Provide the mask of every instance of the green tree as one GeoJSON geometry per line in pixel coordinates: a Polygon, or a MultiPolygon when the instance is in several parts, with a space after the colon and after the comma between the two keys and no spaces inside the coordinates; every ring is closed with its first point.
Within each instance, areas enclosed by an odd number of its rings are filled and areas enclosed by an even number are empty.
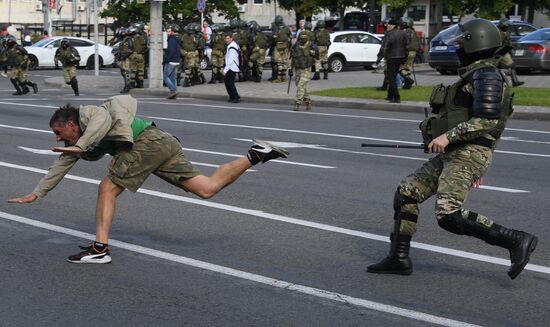
{"type": "Polygon", "coordinates": [[[522,18],[532,24],[534,16],[535,11],[540,10],[546,10],[549,18],[550,18],[550,0],[520,0],[516,2],[519,6],[519,12],[524,13],[527,9],[527,17],[522,18]]]}
{"type": "Polygon", "coordinates": [[[283,9],[295,12],[296,22],[295,22],[298,27],[298,21],[305,17],[310,17],[315,13],[319,12],[320,8],[317,1],[313,0],[278,0],[277,4],[283,9]]]}
{"type": "MultiPolygon", "coordinates": [[[[111,0],[106,8],[100,14],[101,18],[111,17],[115,19],[113,26],[114,29],[129,25],[136,22],[147,22],[150,18],[150,6],[148,1],[142,4],[135,1],[115,0],[111,0]]],[[[171,23],[176,22],[183,26],[192,21],[197,22],[200,18],[200,14],[196,8],[197,2],[193,1],[170,0],[163,3],[163,21],[171,23]]],[[[238,11],[234,0],[208,0],[205,12],[205,18],[209,18],[211,13],[215,11],[222,14],[227,18],[238,17],[238,11]]]]}
{"type": "Polygon", "coordinates": [[[344,26],[342,25],[344,24],[343,20],[345,13],[346,8],[351,7],[363,8],[368,2],[368,0],[320,0],[316,2],[320,5],[319,6],[328,10],[334,13],[338,13],[339,19],[340,17],[339,26],[340,30],[343,30],[344,26]]]}
{"type": "Polygon", "coordinates": [[[459,16],[461,18],[469,14],[473,14],[477,17],[488,19],[496,19],[500,18],[502,14],[506,13],[515,3],[511,0],[444,0],[444,4],[451,14],[459,16]]]}

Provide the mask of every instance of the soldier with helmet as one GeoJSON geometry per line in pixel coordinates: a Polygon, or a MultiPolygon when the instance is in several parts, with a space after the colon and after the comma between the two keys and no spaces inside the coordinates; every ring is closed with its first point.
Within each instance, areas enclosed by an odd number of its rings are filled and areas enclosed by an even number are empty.
{"type": "Polygon", "coordinates": [[[414,83],[414,81],[411,77],[411,71],[416,55],[416,53],[419,47],[419,39],[414,28],[414,20],[410,17],[401,17],[401,29],[406,32],[408,40],[408,53],[407,58],[405,63],[400,66],[399,72],[404,79],[403,89],[410,89],[414,83]]]}
{"type": "Polygon", "coordinates": [[[310,37],[307,33],[303,32],[299,34],[298,40],[294,45],[291,52],[291,65],[293,67],[289,69],[289,76],[292,77],[292,69],[294,69],[296,73],[296,93],[294,111],[299,111],[302,102],[306,103],[306,110],[310,111],[312,107],[311,99],[308,92],[307,87],[310,77],[311,69],[314,63],[314,58],[318,57],[318,52],[310,40],[310,37]]]}
{"type": "MultiPolygon", "coordinates": [[[[181,46],[180,51],[181,55],[184,59],[185,63],[185,70],[184,87],[188,87],[194,85],[194,83],[200,79],[202,74],[202,83],[204,83],[204,77],[200,69],[199,52],[199,45],[195,36],[195,23],[189,23],[184,29],[184,33],[181,39],[181,46]]],[[[199,28],[200,31],[200,25],[199,28]]]]}
{"type": "Polygon", "coordinates": [[[81,59],[79,54],[77,50],[72,46],[67,38],[63,38],[60,43],[60,47],[56,51],[54,58],[55,67],[58,68],[58,62],[61,62],[62,66],[64,80],[67,85],[70,85],[74,92],[75,96],[79,96],[78,82],[76,78],[76,69],[81,59]]]}
{"type": "MultiPolygon", "coordinates": [[[[387,36],[389,32],[389,30],[388,25],[391,19],[388,15],[382,22],[382,23],[385,29],[384,35],[379,51],[377,55],[377,60],[373,66],[375,69],[379,66],[381,62],[384,57],[385,41],[387,40],[387,36]]],[[[382,86],[376,88],[376,90],[381,91],[386,91],[388,87],[387,64],[385,64],[383,69],[384,77],[382,86]]],[[[376,69],[375,71],[372,72],[376,72],[376,69]]]]}
{"type": "Polygon", "coordinates": [[[323,69],[323,79],[328,79],[328,51],[331,44],[330,37],[330,33],[325,29],[325,20],[321,20],[317,22],[315,36],[315,41],[314,41],[317,46],[319,53],[319,58],[315,60],[315,72],[312,80],[319,80],[321,68],[323,69]]]}
{"type": "Polygon", "coordinates": [[[248,65],[249,58],[251,38],[250,31],[246,22],[241,20],[239,23],[239,28],[238,35],[234,35],[235,41],[239,46],[241,51],[241,65],[242,69],[239,73],[239,81],[246,81],[250,80],[250,71],[248,65]]]}
{"type": "Polygon", "coordinates": [[[6,43],[6,60],[8,65],[12,67],[10,79],[16,90],[16,92],[12,95],[22,95],[29,92],[28,86],[32,87],[34,94],[38,92],[38,85],[27,79],[27,72],[29,61],[27,51],[21,45],[17,44],[15,37],[11,35],[8,35],[6,43]]]}
{"type": "Polygon", "coordinates": [[[131,38],[130,47],[129,65],[130,73],[130,85],[134,86],[138,88],[143,88],[145,68],[145,54],[147,51],[147,44],[145,39],[142,34],[142,24],[136,24],[129,29],[129,34],[131,38]]]}
{"type": "Polygon", "coordinates": [[[123,77],[124,82],[124,86],[120,93],[128,93],[130,89],[130,64],[129,57],[131,54],[132,43],[132,39],[128,33],[129,28],[121,28],[120,32],[120,36],[121,40],[119,44],[119,50],[116,59],[117,64],[123,77]]]}
{"type": "Polygon", "coordinates": [[[513,109],[511,88],[503,74],[497,67],[497,58],[502,45],[499,29],[490,21],[478,18],[451,27],[443,40],[445,44],[458,43],[457,55],[460,61],[459,80],[450,86],[434,88],[430,101],[433,115],[425,119],[420,126],[428,151],[438,154],[413,173],[401,181],[394,196],[394,228],[390,236],[391,244],[389,255],[379,263],[367,267],[367,272],[376,273],[408,275],[412,273],[413,268],[409,253],[411,239],[416,230],[419,213],[419,204],[436,194],[435,211],[438,225],[446,231],[460,235],[468,235],[508,250],[510,255],[511,265],[507,275],[514,280],[524,269],[537,245],[537,237],[525,232],[507,228],[494,222],[487,216],[462,208],[472,186],[479,186],[491,162],[494,151],[513,109]]]}
{"type": "Polygon", "coordinates": [[[512,57],[510,52],[513,48],[509,28],[510,30],[510,22],[507,18],[503,18],[499,20],[497,27],[499,28],[502,40],[502,46],[507,48],[509,50],[500,57],[499,64],[499,68],[507,70],[510,76],[514,87],[523,85],[524,82],[518,80],[517,75],[512,57]]]}
{"type": "Polygon", "coordinates": [[[212,50],[211,55],[212,77],[208,84],[214,84],[218,81],[223,84],[223,69],[225,64],[224,59],[225,50],[226,46],[224,36],[224,32],[221,24],[213,24],[211,27],[213,33],[211,37],[211,44],[212,50]]]}
{"type": "Polygon", "coordinates": [[[282,16],[275,16],[275,26],[277,27],[277,31],[273,36],[273,50],[272,55],[276,69],[276,79],[272,80],[272,82],[285,82],[285,79],[287,71],[287,62],[289,59],[289,47],[291,40],[291,34],[290,30],[284,23],[282,16]]]}
{"type": "Polygon", "coordinates": [[[252,80],[257,83],[261,82],[263,72],[263,68],[265,61],[266,49],[268,45],[268,40],[266,35],[260,30],[260,26],[257,22],[253,21],[251,25],[252,35],[252,51],[249,60],[248,64],[252,75],[251,76],[252,80]]]}
{"type": "Polygon", "coordinates": [[[305,21],[304,26],[304,30],[302,33],[306,34],[308,37],[308,42],[313,43],[315,40],[315,36],[313,32],[312,31],[312,25],[311,21],[305,21]]]}

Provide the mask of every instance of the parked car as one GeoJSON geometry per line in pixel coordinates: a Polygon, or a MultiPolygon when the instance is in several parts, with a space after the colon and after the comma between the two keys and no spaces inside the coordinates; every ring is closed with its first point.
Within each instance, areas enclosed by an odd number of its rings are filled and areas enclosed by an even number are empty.
{"type": "MultiPolygon", "coordinates": [[[[456,52],[457,48],[456,44],[445,44],[442,40],[446,39],[446,36],[454,33],[458,25],[454,24],[438,33],[430,42],[430,49],[428,53],[428,62],[430,66],[435,69],[443,75],[450,74],[456,74],[456,71],[460,64],[456,52]]],[[[536,27],[527,23],[519,21],[511,21],[510,29],[512,41],[517,40],[523,36],[537,29],[536,27]]],[[[496,25],[499,21],[491,21],[496,25]]]]}
{"type": "Polygon", "coordinates": [[[512,55],[516,68],[521,71],[546,70],[550,70],[550,28],[543,28],[530,33],[519,39],[514,45],[514,50],[512,50],[512,55]]]}
{"type": "Polygon", "coordinates": [[[369,27],[368,20],[368,14],[364,12],[351,12],[344,15],[344,30],[368,31],[369,27]]]}
{"type": "MultiPolygon", "coordinates": [[[[95,43],[85,38],[56,36],[40,40],[31,46],[25,47],[29,55],[28,55],[30,62],[29,68],[32,69],[47,67],[55,67],[54,58],[56,50],[58,49],[63,38],[67,38],[72,46],[78,51],[81,58],[79,65],[79,67],[85,67],[89,69],[94,69],[94,61],[95,43]]],[[[112,65],[114,61],[114,57],[111,52],[112,48],[98,43],[99,65],[104,66],[112,65]]]]}
{"type": "Polygon", "coordinates": [[[330,33],[331,45],[328,52],[328,60],[329,68],[334,72],[341,72],[345,66],[364,66],[369,69],[377,60],[377,55],[381,45],[381,39],[373,34],[361,31],[343,31],[339,32],[330,33]]]}

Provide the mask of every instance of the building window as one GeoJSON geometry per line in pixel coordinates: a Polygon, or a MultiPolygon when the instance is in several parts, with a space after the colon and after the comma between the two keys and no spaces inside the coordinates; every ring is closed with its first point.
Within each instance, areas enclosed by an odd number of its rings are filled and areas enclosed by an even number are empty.
{"type": "Polygon", "coordinates": [[[237,1],[239,5],[244,5],[248,3],[248,0],[239,0],[237,1]]]}
{"type": "Polygon", "coordinates": [[[423,21],[425,20],[426,12],[426,6],[424,5],[414,5],[416,6],[411,6],[407,11],[407,16],[412,18],[415,21],[423,21]]]}
{"type": "Polygon", "coordinates": [[[263,0],[254,0],[253,3],[256,4],[263,4],[263,0]]]}

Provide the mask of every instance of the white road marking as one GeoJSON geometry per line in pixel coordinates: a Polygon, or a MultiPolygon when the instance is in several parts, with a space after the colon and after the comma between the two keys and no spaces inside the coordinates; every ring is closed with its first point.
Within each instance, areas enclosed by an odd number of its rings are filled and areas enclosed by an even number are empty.
{"type": "MultiPolygon", "coordinates": [[[[323,224],[280,215],[267,213],[259,210],[249,209],[193,198],[141,188],[136,192],[151,195],[156,197],[218,209],[286,223],[331,232],[363,238],[378,241],[389,242],[389,237],[370,233],[323,224]]],[[[499,265],[509,266],[509,260],[458,250],[416,242],[412,242],[413,247],[433,252],[499,265]]],[[[47,174],[47,170],[26,166],[18,165],[0,161],[0,166],[43,174],[47,174]]],[[[87,183],[99,185],[100,181],[88,178],[68,174],[63,178],[87,183]]],[[[550,267],[528,264],[524,269],[543,273],[550,274],[550,267]]]]}
{"type": "Polygon", "coordinates": [[[531,153],[521,152],[508,151],[500,150],[495,150],[495,153],[500,153],[514,155],[520,155],[536,157],[541,157],[550,158],[550,155],[546,154],[531,153]]]}
{"type": "Polygon", "coordinates": [[[550,131],[533,130],[523,129],[509,128],[504,129],[506,130],[515,131],[531,133],[537,133],[546,134],[550,134],[550,131]]]}
{"type": "Polygon", "coordinates": [[[4,102],[0,102],[0,104],[3,104],[17,106],[35,107],[44,108],[59,108],[59,106],[40,105],[29,104],[25,103],[4,102]]]}
{"type": "Polygon", "coordinates": [[[529,140],[522,139],[517,137],[501,137],[501,141],[502,140],[513,142],[531,143],[538,144],[550,144],[550,142],[548,141],[529,140]]]}
{"type": "Polygon", "coordinates": [[[0,128],[4,128],[22,130],[36,132],[42,133],[46,133],[54,135],[53,131],[49,130],[36,129],[32,128],[22,127],[17,126],[0,124],[0,128]]]}
{"type": "Polygon", "coordinates": [[[530,193],[530,191],[524,190],[515,189],[498,187],[491,186],[485,185],[481,185],[480,188],[483,189],[498,191],[510,193],[530,193]]]}
{"type": "MultiPolygon", "coordinates": [[[[111,247],[117,247],[129,251],[201,269],[281,289],[352,305],[366,309],[420,321],[445,326],[460,327],[473,327],[477,325],[433,315],[421,312],[354,297],[343,294],[315,288],[244,271],[199,260],[134,244],[113,239],[109,239],[109,243],[111,247]]],[[[0,211],[0,218],[46,230],[92,241],[95,240],[95,236],[88,233],[19,216],[0,211]]]]}

